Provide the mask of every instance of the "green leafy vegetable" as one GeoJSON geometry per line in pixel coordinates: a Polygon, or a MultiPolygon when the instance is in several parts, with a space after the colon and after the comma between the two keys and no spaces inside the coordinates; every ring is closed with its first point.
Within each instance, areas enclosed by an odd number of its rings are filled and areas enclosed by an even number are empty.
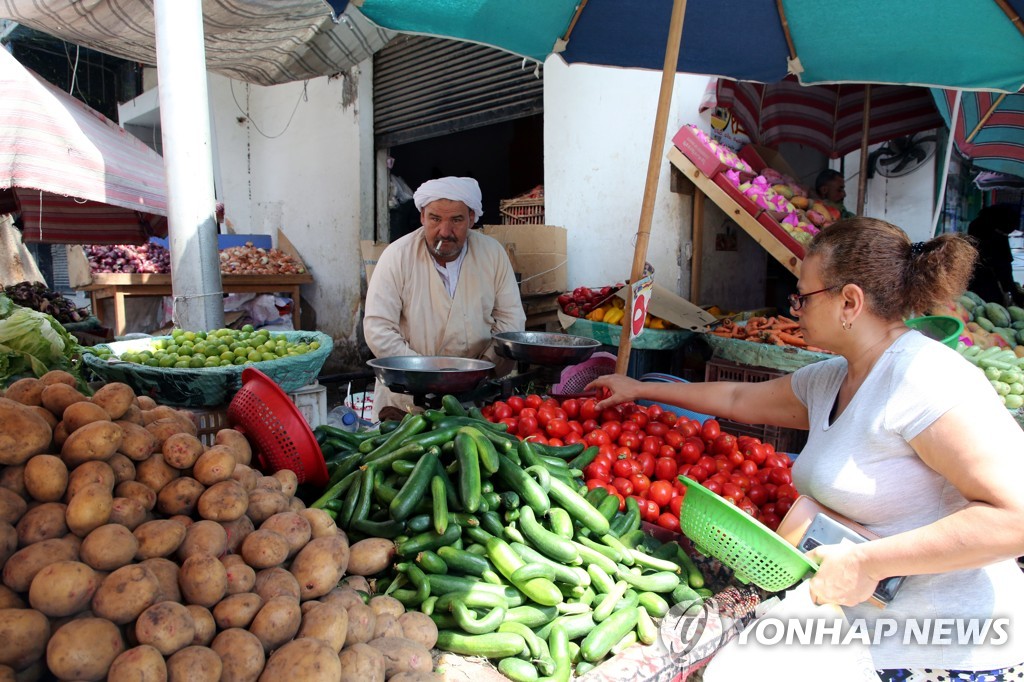
{"type": "MultiPolygon", "coordinates": [[[[73,337],[50,315],[13,304],[5,297],[0,295],[0,381],[0,385],[7,385],[12,378],[24,375],[41,376],[52,369],[62,369],[78,376],[78,364],[76,360],[82,349],[73,337]]],[[[84,388],[84,382],[79,378],[80,385],[84,388]]]]}

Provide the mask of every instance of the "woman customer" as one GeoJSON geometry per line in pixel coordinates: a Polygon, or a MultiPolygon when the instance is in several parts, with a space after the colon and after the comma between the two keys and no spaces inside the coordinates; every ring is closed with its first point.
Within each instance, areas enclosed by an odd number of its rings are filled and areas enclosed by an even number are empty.
{"type": "Polygon", "coordinates": [[[644,384],[619,375],[602,376],[590,385],[612,391],[598,408],[645,398],[739,421],[810,430],[807,444],[792,467],[796,489],[883,536],[869,543],[818,547],[809,555],[821,565],[808,586],[815,602],[842,604],[849,620],[864,619],[873,633],[878,618],[893,619],[900,627],[898,636],[879,637],[870,650],[883,680],[1016,680],[1024,667],[1024,577],[1013,558],[1024,554],[1024,433],[1005,409],[982,373],[951,349],[905,326],[904,318],[939,301],[949,301],[964,290],[977,254],[966,238],[951,233],[913,245],[901,229],[876,219],[852,218],[823,229],[810,243],[791,306],[808,342],[840,355],[765,383],[644,384]],[[998,637],[977,646],[954,637],[950,645],[920,645],[903,639],[909,622],[931,626],[940,618],[984,625],[987,619],[1007,618],[1009,642],[996,646],[998,637]],[[865,603],[881,579],[908,575],[894,601],[883,611],[865,603]]]}

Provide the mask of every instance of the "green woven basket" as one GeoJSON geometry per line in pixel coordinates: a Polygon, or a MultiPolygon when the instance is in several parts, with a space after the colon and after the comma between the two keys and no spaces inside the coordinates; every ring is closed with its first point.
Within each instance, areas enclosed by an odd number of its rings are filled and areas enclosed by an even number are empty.
{"type": "Polygon", "coordinates": [[[818,567],[772,530],[724,499],[691,479],[681,476],[680,480],[688,487],[680,514],[680,530],[690,539],[701,553],[715,557],[724,565],[732,569],[737,580],[745,584],[752,583],[765,590],[775,592],[788,589],[818,567]]]}
{"type": "Polygon", "coordinates": [[[153,337],[103,344],[115,354],[108,361],[90,353],[83,356],[86,366],[106,382],[121,382],[130,385],[137,395],[147,395],[162,404],[187,407],[211,407],[228,403],[242,386],[242,371],[249,366],[253,366],[265,373],[287,393],[299,390],[315,381],[333,347],[332,337],[317,331],[286,331],[274,333],[284,336],[289,342],[296,343],[318,341],[320,347],[302,355],[288,356],[269,361],[221,367],[199,368],[162,368],[120,361],[117,356],[129,350],[137,351],[151,349],[155,341],[167,339],[171,337],[153,337]]]}

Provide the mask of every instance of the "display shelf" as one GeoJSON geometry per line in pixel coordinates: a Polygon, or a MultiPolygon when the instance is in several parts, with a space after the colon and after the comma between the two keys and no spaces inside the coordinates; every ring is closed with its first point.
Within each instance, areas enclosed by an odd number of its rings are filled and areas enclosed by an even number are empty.
{"type": "MultiPolygon", "coordinates": [[[[127,328],[127,321],[125,301],[128,297],[147,296],[172,296],[172,283],[170,274],[93,273],[93,283],[79,288],[91,295],[93,312],[104,326],[109,326],[104,319],[101,300],[114,299],[114,319],[112,327],[115,335],[124,335],[127,328]]],[[[225,294],[238,293],[287,293],[292,299],[293,328],[300,329],[300,285],[312,283],[315,279],[309,272],[293,275],[221,275],[222,290],[225,294]]]]}
{"type": "Polygon", "coordinates": [[[708,176],[704,173],[676,147],[671,147],[667,154],[669,161],[688,179],[692,182],[698,191],[710,199],[774,258],[795,276],[799,278],[802,258],[791,250],[782,240],[770,231],[708,176]]]}

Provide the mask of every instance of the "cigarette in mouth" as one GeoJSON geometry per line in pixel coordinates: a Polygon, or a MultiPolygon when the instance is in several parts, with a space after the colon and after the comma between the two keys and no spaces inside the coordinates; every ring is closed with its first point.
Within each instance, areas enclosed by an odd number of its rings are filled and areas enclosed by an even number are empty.
{"type": "Polygon", "coordinates": [[[443,239],[438,239],[437,241],[434,249],[435,255],[439,255],[441,251],[441,248],[443,243],[443,239]]]}

